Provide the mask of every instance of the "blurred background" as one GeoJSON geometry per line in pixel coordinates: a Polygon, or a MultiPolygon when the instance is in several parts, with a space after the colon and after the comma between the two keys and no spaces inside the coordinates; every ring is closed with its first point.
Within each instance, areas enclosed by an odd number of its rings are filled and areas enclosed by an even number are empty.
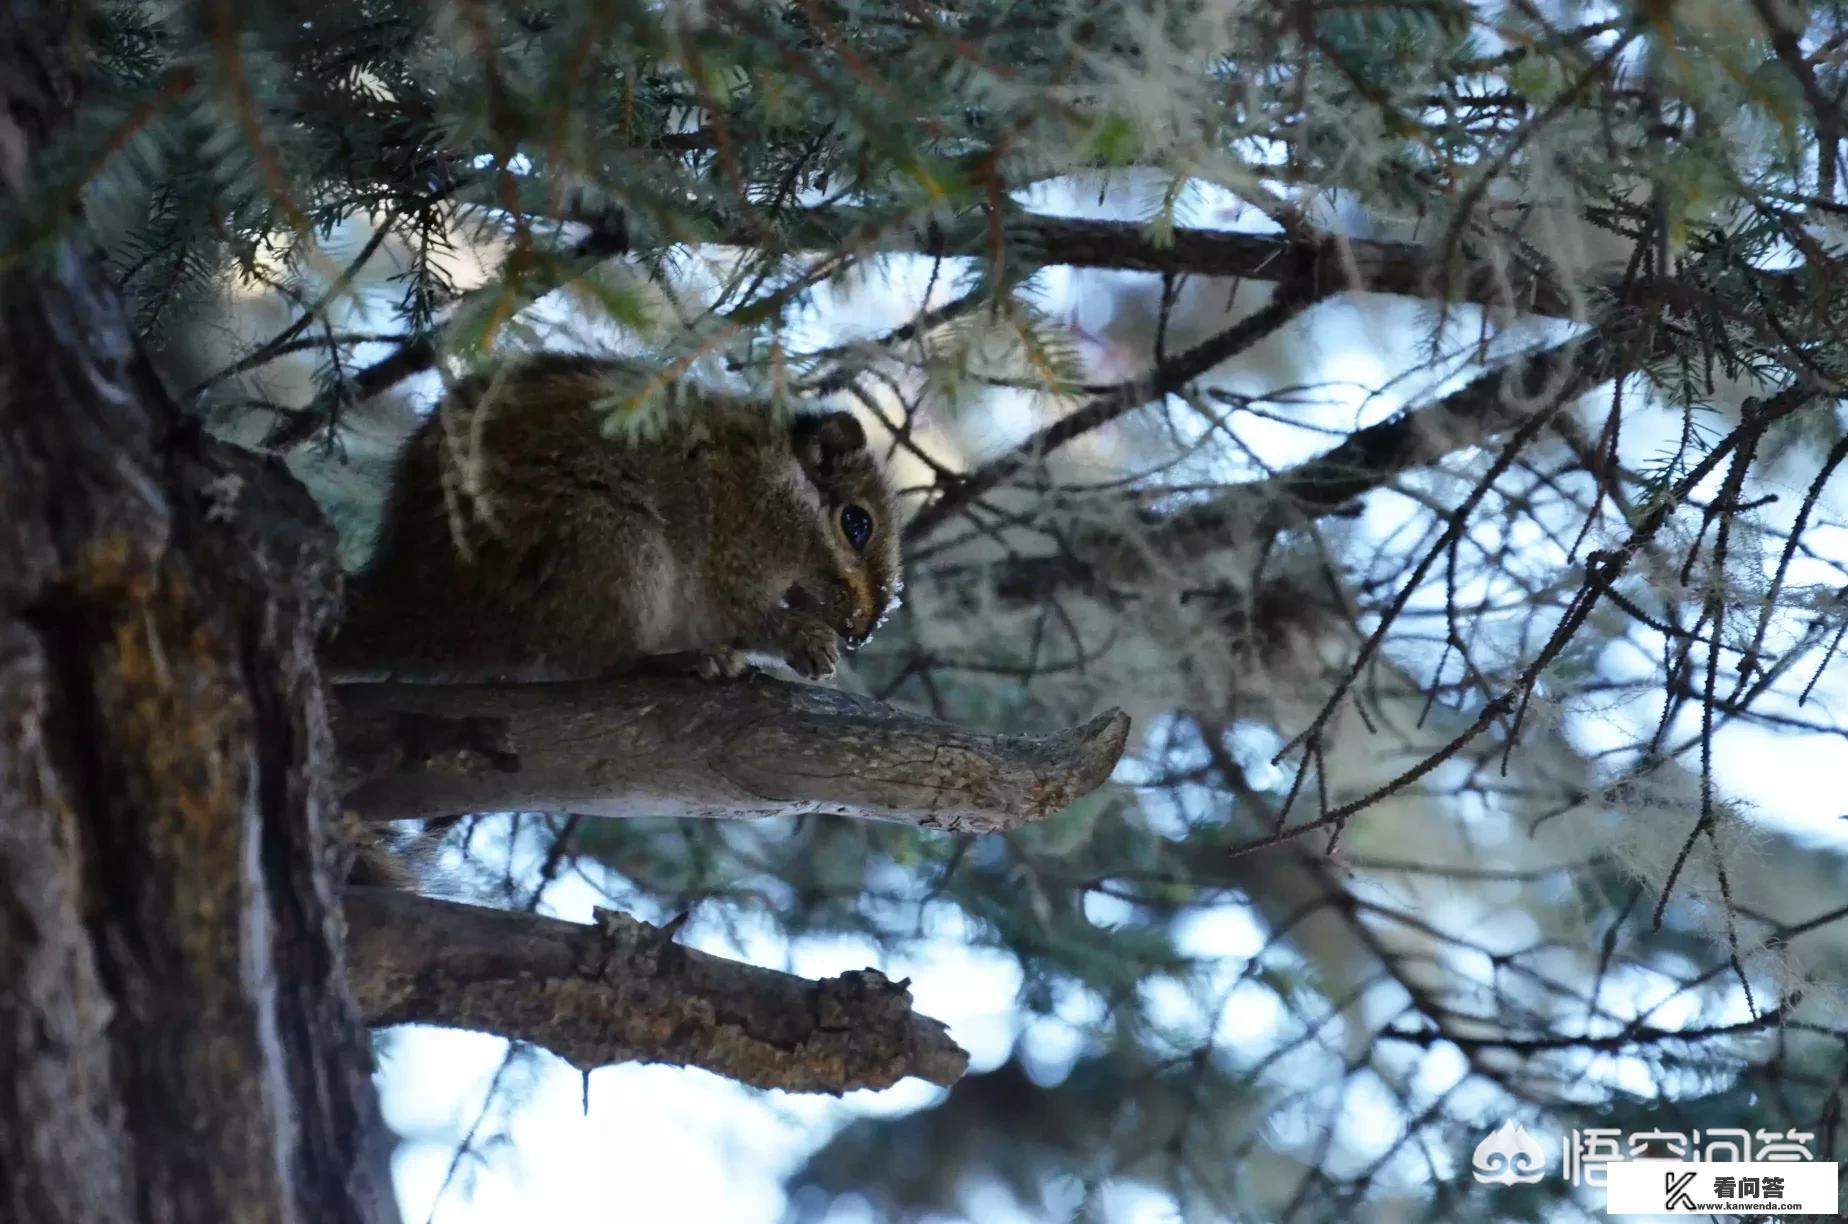
{"type": "Polygon", "coordinates": [[[1837,4],[1103,3],[407,3],[254,4],[234,21],[148,3],[102,5],[85,204],[166,378],[219,431],[286,456],[363,561],[394,449],[458,374],[528,351],[565,349],[645,359],[687,382],[854,410],[887,457],[909,513],[903,605],[835,682],[957,723],[1031,733],[1125,707],[1136,730],[1111,786],[1028,830],[968,839],[839,819],[718,823],[485,812],[448,832],[435,890],[587,922],[594,904],[658,922],[689,912],[683,943],[811,977],[876,965],[973,1053],[970,1075],[947,1092],[914,1082],[834,1100],[761,1093],[683,1067],[617,1066],[581,1076],[546,1053],[482,1035],[405,1028],[378,1035],[379,1081],[407,1220],[1550,1220],[1602,1215],[1603,1192],[1568,1178],[1560,1146],[1586,1130],[1801,1132],[1817,1159],[1840,1159],[1848,1048],[1843,630],[1848,630],[1842,495],[1839,147],[1848,23],[1837,4]],[[1475,1178],[1475,1146],[1511,1118],[1546,1146],[1546,1176],[1515,1186],[1475,1178]]]}

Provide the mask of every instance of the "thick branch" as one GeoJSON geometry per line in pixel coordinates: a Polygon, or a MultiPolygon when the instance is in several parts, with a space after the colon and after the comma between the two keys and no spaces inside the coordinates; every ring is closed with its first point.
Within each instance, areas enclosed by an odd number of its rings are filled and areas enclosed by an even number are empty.
{"type": "Polygon", "coordinates": [[[498,685],[364,684],[337,687],[335,723],[349,806],[368,820],[428,818],[480,811],[544,809],[613,816],[668,814],[738,818],[819,812],[872,818],[955,832],[983,833],[1041,820],[1106,782],[1126,743],[1130,719],[1114,709],[1080,726],[1038,737],[983,734],[898,710],[865,697],[753,675],[735,683],[648,677],[612,681],[498,685]]]}
{"type": "MultiPolygon", "coordinates": [[[[1569,298],[1555,286],[1513,269],[1484,263],[1446,270],[1435,253],[1420,244],[1330,237],[1311,243],[1281,235],[1180,227],[1159,240],[1138,222],[1026,214],[1007,218],[1006,237],[1035,263],[1267,281],[1294,280],[1308,270],[1311,281],[1323,295],[1357,290],[1514,307],[1539,314],[1568,317],[1574,314],[1569,298]]],[[[790,247],[900,251],[947,257],[981,255],[992,243],[987,216],[973,212],[944,225],[881,227],[870,217],[851,209],[803,210],[786,219],[790,247]]]]}
{"type": "MultiPolygon", "coordinates": [[[[1004,232],[1030,263],[1308,284],[1316,297],[1357,290],[1511,307],[1543,315],[1571,317],[1577,313],[1567,295],[1554,285],[1511,268],[1482,262],[1446,272],[1433,252],[1418,244],[1330,237],[1313,243],[1278,235],[1183,227],[1158,241],[1139,223],[1026,214],[1009,218],[1004,232]]],[[[779,249],[911,253],[943,257],[976,257],[989,251],[993,235],[985,214],[968,213],[948,224],[897,224],[862,209],[797,209],[779,216],[779,249]]],[[[761,248],[766,240],[761,229],[718,217],[693,220],[675,231],[641,239],[631,234],[619,215],[572,218],[590,227],[570,257],[587,266],[618,255],[674,243],[711,243],[761,248]]],[[[357,373],[340,394],[361,401],[433,366],[442,342],[426,337],[410,341],[398,351],[357,373]]],[[[266,449],[288,449],[327,425],[338,403],[326,396],[282,418],[263,440],[266,449]]]]}
{"type": "MultiPolygon", "coordinates": [[[[1144,223],[1028,213],[1008,213],[1002,228],[1011,254],[1038,266],[1068,266],[1279,282],[1307,278],[1322,295],[1358,290],[1507,307],[1549,316],[1572,317],[1579,312],[1564,290],[1518,267],[1483,260],[1446,268],[1439,255],[1421,244],[1329,236],[1317,240],[1207,228],[1177,227],[1157,238],[1144,223]]],[[[940,258],[985,257],[993,251],[993,230],[987,212],[971,210],[948,220],[917,222],[851,206],[785,210],[774,216],[777,249],[917,254],[940,258]]],[[[677,233],[659,235],[657,241],[704,242],[745,247],[765,246],[764,228],[718,214],[686,217],[677,233]]],[[[596,231],[612,226],[609,216],[601,214],[565,216],[596,231]]],[[[614,230],[626,244],[627,230],[616,224],[614,230]]]]}
{"type": "Polygon", "coordinates": [[[426,898],[390,889],[350,888],[347,892],[350,980],[369,1024],[427,1023],[486,1032],[540,1045],[582,1070],[628,1061],[662,1062],[702,1068],[760,1088],[832,1093],[889,1086],[910,1074],[947,1087],[966,1071],[967,1057],[939,1022],[912,1013],[907,987],[869,969],[816,982],[716,957],[674,944],[674,931],[605,910],[595,926],[426,898]]]}

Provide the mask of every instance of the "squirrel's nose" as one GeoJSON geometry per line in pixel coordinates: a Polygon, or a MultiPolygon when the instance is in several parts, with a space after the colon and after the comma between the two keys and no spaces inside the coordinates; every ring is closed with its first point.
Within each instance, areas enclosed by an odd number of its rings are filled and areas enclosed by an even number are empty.
{"type": "Polygon", "coordinates": [[[875,605],[870,584],[863,575],[854,574],[844,583],[847,606],[847,626],[842,635],[850,647],[857,647],[869,637],[878,620],[878,610],[875,605]]]}

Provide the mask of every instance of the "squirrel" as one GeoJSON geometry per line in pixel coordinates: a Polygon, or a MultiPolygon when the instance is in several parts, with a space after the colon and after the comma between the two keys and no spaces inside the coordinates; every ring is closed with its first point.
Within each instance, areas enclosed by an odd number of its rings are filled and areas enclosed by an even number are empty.
{"type": "MultiPolygon", "coordinates": [[[[689,388],[653,434],[607,432],[608,405],[646,374],[626,362],[551,354],[523,359],[494,374],[465,379],[413,433],[396,460],[373,558],[350,582],[345,616],[323,656],[334,672],[379,672],[419,679],[583,678],[621,672],[652,656],[687,655],[707,678],[738,676],[752,653],[780,658],[806,678],[825,678],[837,664],[840,638],[858,646],[878,627],[900,584],[894,495],[857,419],[845,412],[779,414],[764,403],[689,388]]],[[[433,822],[421,834],[395,839],[379,830],[350,830],[357,849],[348,882],[409,888],[427,872],[433,822]]]]}
{"type": "Polygon", "coordinates": [[[626,361],[549,354],[521,359],[494,374],[462,380],[410,438],[397,459],[374,555],[351,582],[346,615],[327,652],[331,665],[425,678],[583,678],[620,672],[653,655],[687,655],[707,678],[741,675],[749,655],[771,655],[808,679],[832,675],[842,639],[856,647],[878,627],[899,586],[899,546],[892,490],[857,418],[846,412],[779,413],[766,403],[679,385],[658,430],[606,430],[611,406],[645,374],[626,361]]]}

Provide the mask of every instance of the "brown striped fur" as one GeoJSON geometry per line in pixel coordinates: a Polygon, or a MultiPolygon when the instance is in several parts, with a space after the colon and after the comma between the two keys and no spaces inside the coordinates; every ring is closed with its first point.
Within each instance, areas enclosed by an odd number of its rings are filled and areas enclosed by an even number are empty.
{"type": "Polygon", "coordinates": [[[648,376],[632,365],[583,357],[528,358],[492,376],[463,382],[411,437],[398,461],[372,562],[354,580],[345,623],[329,650],[333,666],[424,676],[481,679],[598,675],[660,653],[701,652],[719,672],[735,671],[740,651],[772,655],[811,677],[832,673],[841,637],[856,645],[874,630],[898,587],[898,532],[889,485],[858,424],[848,413],[784,416],[763,403],[677,386],[656,430],[604,432],[611,409],[648,376]],[[841,510],[861,505],[874,519],[872,539],[856,551],[842,530],[841,510]]]}

